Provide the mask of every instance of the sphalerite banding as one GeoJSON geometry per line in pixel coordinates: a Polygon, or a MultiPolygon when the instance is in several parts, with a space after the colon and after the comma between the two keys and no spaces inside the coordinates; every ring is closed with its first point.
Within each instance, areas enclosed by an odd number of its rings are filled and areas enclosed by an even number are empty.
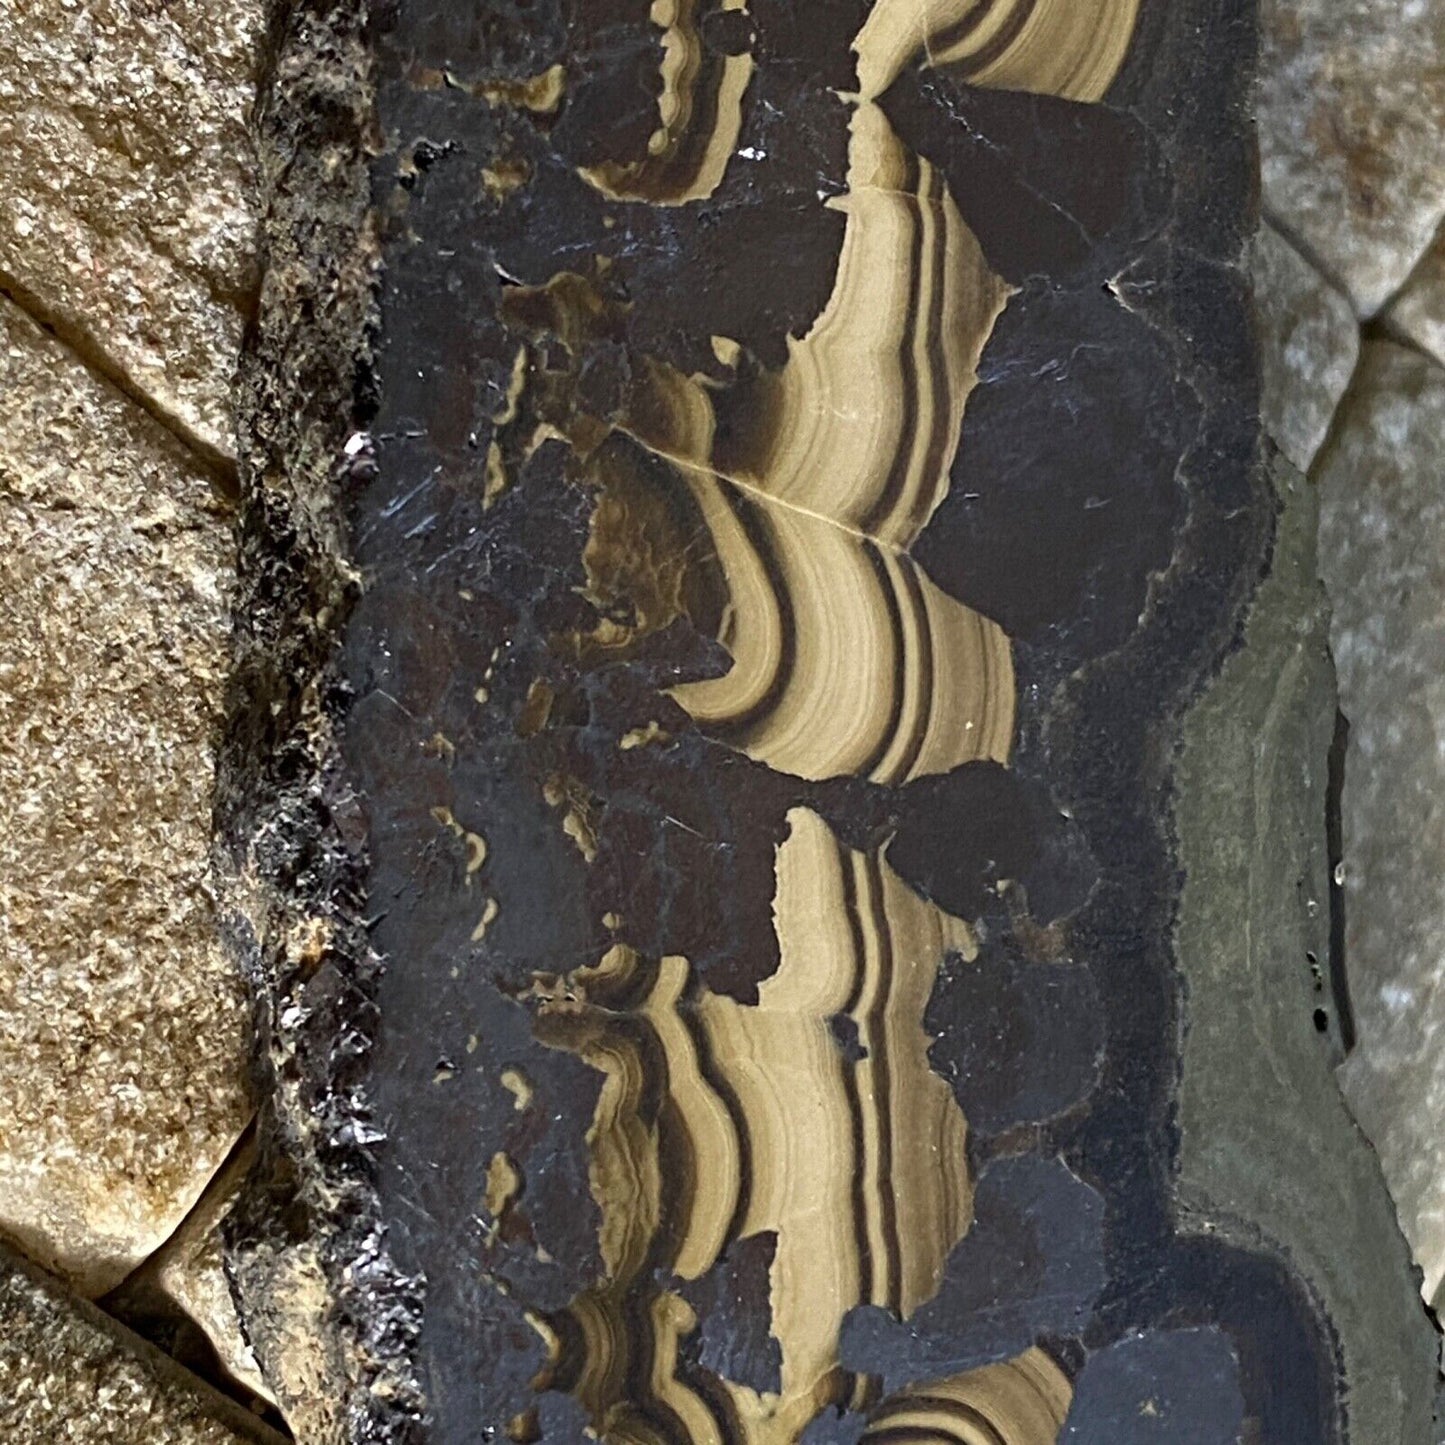
{"type": "MultiPolygon", "coordinates": [[[[1277,501],[1262,464],[1242,241],[1252,227],[1251,12],[1232,0],[482,0],[400,0],[357,29],[346,11],[296,10],[280,54],[271,144],[285,149],[288,85],[351,58],[299,153],[323,158],[312,181],[277,179],[271,290],[255,354],[288,358],[294,393],[251,391],[249,571],[260,617],[317,681],[300,699],[242,711],[274,760],[292,740],[293,771],[270,767],[268,809],[230,814],[238,910],[256,931],[272,1107],[264,1169],[232,1258],[274,1380],[289,1337],[315,1341],[315,1360],[287,1380],[332,1438],[787,1445],[836,1441],[1421,1441],[1430,1415],[1429,1322],[1411,1310],[1404,1254],[1358,1280],[1409,1342],[1394,1364],[1351,1343],[1372,1313],[1342,1306],[1352,1244],[1297,1184],[1299,1229],[1196,1147],[1240,1118],[1217,1048],[1183,1049],[1190,996],[1209,997],[1253,1048],[1244,996],[1209,987],[1209,929],[1176,930],[1185,862],[1208,844],[1197,739],[1175,796],[1174,747],[1234,642],[1268,635],[1258,609],[1313,605],[1271,589],[1277,501]],[[342,185],[369,145],[370,216],[342,185]],[[307,581],[276,582],[276,557],[314,557],[307,581]],[[336,234],[308,241],[308,185],[336,234]]],[[[1333,1098],[1322,1039],[1258,1128],[1294,1136],[1333,1098]]],[[[1195,867],[1195,886],[1292,907],[1299,879],[1195,867]]],[[[1360,1210],[1387,1213],[1361,1141],[1336,1130],[1360,1210]]]]}

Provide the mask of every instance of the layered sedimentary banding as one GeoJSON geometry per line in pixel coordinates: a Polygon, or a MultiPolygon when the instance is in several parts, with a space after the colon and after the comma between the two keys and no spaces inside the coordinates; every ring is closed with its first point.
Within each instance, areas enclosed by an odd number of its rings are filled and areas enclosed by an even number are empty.
{"type": "MultiPolygon", "coordinates": [[[[662,29],[657,129],[649,136],[646,157],[609,160],[580,170],[582,177],[611,199],[678,206],[710,197],[716,190],[737,147],[742,124],[742,105],[755,63],[749,54],[719,56],[704,48],[700,25],[703,0],[654,0],[650,19],[662,29]]],[[[721,12],[745,12],[745,0],[721,0],[721,12]]]]}
{"type": "Polygon", "coordinates": [[[868,1388],[839,1371],[838,1334],[847,1312],[860,1304],[880,1305],[906,1317],[934,1294],[944,1261],[973,1218],[964,1118],[948,1085],[931,1070],[923,1014],[944,954],[975,955],[969,925],[919,898],[876,856],[843,848],[817,814],[798,808],[778,854],[774,914],[782,965],[750,1006],[699,987],[681,957],[651,963],[619,945],[595,967],[535,984],[536,1030],[544,1042],[579,1054],[604,1076],[591,1137],[591,1187],[601,1211],[600,1247],[606,1279],[548,1324],[558,1348],[548,1384],[577,1392],[595,1424],[617,1437],[790,1443],[818,1410],[868,1388]],[[690,1306],[665,1282],[700,1279],[739,1240],[774,1236],[769,1309],[781,1356],[780,1390],[773,1392],[676,1368],[677,1342],[697,1324],[690,1306]],[[702,1411],[712,1423],[663,1428],[664,1416],[688,1421],[702,1411]]]}
{"type": "Polygon", "coordinates": [[[977,362],[1010,291],[991,271],[937,169],[902,146],[878,106],[857,107],[850,122],[849,191],[825,204],[847,217],[829,302],[803,338],[787,337],[787,362],[777,371],[744,370],[722,384],[652,363],[639,381],[622,425],[649,448],[678,462],[712,470],[735,485],[901,551],[912,545],[946,494],[968,396],[975,383],[977,362]]]}
{"type": "MultiPolygon", "coordinates": [[[[720,643],[728,665],[667,690],[704,733],[775,771],[810,781],[852,776],[891,786],[978,760],[1007,763],[1016,719],[1011,645],[1000,627],[937,587],[910,552],[947,493],[981,353],[1008,299],[937,170],[899,141],[876,99],[907,63],[950,64],[974,80],[1085,99],[1103,94],[1129,44],[1135,1],[878,4],[855,41],[860,89],[850,102],[847,193],[828,202],[845,220],[830,298],[804,335],[786,337],[784,363],[769,369],[730,337],[711,338],[719,369],[696,375],[628,347],[626,302],[605,299],[605,268],[509,291],[503,315],[559,357],[531,400],[546,434],[567,440],[597,501],[585,564],[599,626],[567,647],[620,652],[682,620],[720,643]],[[583,393],[606,398],[593,412],[578,404],[583,393]]],[[[924,1015],[943,958],[976,956],[974,929],[911,891],[878,852],[846,848],[814,810],[793,807],[777,857],[773,913],[780,965],[749,1004],[709,989],[681,956],[649,959],[620,943],[592,967],[535,980],[526,994],[540,1041],[581,1058],[602,1076],[588,1143],[591,1191],[600,1211],[601,1276],[564,1309],[531,1316],[549,1351],[535,1388],[571,1392],[601,1439],[627,1444],[792,1445],[829,1405],[871,1412],[866,1439],[1040,1445],[1057,1440],[1072,1395],[1066,1374],[1041,1350],[879,1399],[879,1382],[842,1368],[839,1337],[850,1310],[876,1305],[905,1320],[936,1294],[947,1257],[973,1223],[966,1122],[950,1086],[931,1069],[924,1015]],[[687,1288],[725,1267],[744,1241],[771,1243],[766,1315],[779,1358],[776,1380],[732,1379],[698,1361],[699,1315],[687,1288]]],[[[695,0],[658,0],[652,20],[664,29],[659,118],[647,155],[590,168],[585,179],[613,199],[678,205],[716,191],[738,137],[750,58],[706,56],[695,0]]]]}
{"type": "Polygon", "coordinates": [[[731,655],[732,667],[719,679],[680,684],[669,691],[705,731],[779,771],[811,779],[853,774],[891,785],[981,758],[1005,761],[1013,735],[1013,672],[1007,640],[995,624],[941,592],[910,558],[805,512],[768,506],[706,472],[683,473],[707,525],[730,591],[718,639],[731,655]]]}
{"type": "Polygon", "coordinates": [[[875,1445],[1035,1445],[1056,1440],[1068,1414],[1073,1391],[1069,1380],[1057,1363],[1042,1349],[1034,1348],[1013,1359],[908,1388],[884,1401],[872,1414],[862,1439],[875,1445]]]}
{"type": "Polygon", "coordinates": [[[1005,761],[1012,739],[1014,685],[1009,644],[1000,627],[938,589],[907,553],[944,497],[979,356],[1009,291],[990,270],[935,168],[906,152],[877,106],[865,105],[852,117],[849,192],[834,203],[847,217],[832,299],[804,338],[788,338],[788,360],[776,371],[745,369],[723,385],[649,360],[639,367],[619,428],[675,468],[707,525],[728,590],[718,638],[733,660],[724,677],[681,684],[671,694],[705,730],[779,771],[813,779],[852,774],[890,785],[980,759],[1005,761]]]}
{"type": "Polygon", "coordinates": [[[879,96],[907,64],[919,62],[942,69],[979,87],[1017,90],[1085,102],[1101,100],[1117,75],[1133,37],[1141,0],[883,0],[873,9],[856,42],[861,93],[866,100],[879,96]]]}

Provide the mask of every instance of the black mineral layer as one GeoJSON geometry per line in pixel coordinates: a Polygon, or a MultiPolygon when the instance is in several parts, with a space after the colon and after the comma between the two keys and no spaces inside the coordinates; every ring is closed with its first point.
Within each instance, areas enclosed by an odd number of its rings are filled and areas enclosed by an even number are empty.
{"type": "MultiPolygon", "coordinates": [[[[1247,633],[1271,573],[1280,501],[1264,461],[1249,292],[1239,268],[1256,216],[1250,96],[1257,22],[1244,0],[395,0],[372,19],[376,137],[369,161],[379,267],[357,411],[334,438],[338,547],[355,582],[334,621],[325,708],[358,859],[353,915],[380,963],[357,1009],[367,1134],[361,1177],[389,1278],[415,1280],[418,1327],[388,1336],[425,1401],[421,1440],[1198,1442],[1198,1445],[1424,1444],[1433,1379],[1402,1361],[1395,1414],[1351,1419],[1356,1321],[1297,1258],[1286,1214],[1258,1219],[1206,1166],[1179,1189],[1181,1087],[1211,1101],[1185,1114],[1204,1145],[1241,1107],[1204,1055],[1185,1054],[1197,936],[1176,937],[1187,846],[1208,848],[1212,814],[1187,802],[1173,760],[1185,723],[1247,633]]],[[[1323,1106],[1303,1088],[1257,1126],[1282,1136],[1323,1106]]],[[[1210,995],[1250,1050],[1246,995],[1210,995]]],[[[1331,1268],[1361,1294],[1411,1283],[1354,1276],[1348,1251],[1331,1268]]]]}

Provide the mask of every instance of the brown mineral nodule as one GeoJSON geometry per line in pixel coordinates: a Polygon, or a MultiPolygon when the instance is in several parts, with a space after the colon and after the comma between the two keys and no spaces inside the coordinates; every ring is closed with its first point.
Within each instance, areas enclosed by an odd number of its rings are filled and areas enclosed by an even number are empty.
{"type": "Polygon", "coordinates": [[[1435,0],[1383,7],[1370,0],[1263,0],[1261,6],[1262,54],[1258,109],[1264,204],[1267,211],[1350,296],[1359,315],[1372,316],[1402,284],[1430,242],[1445,212],[1445,3],[1435,0]]]}
{"type": "Polygon", "coordinates": [[[0,549],[7,560],[0,600],[0,1230],[89,1295],[111,1288],[178,1226],[246,1123],[244,1002],[237,973],[220,949],[208,880],[213,748],[226,655],[230,535],[210,477],[174,438],[11,305],[0,300],[0,549]]]}

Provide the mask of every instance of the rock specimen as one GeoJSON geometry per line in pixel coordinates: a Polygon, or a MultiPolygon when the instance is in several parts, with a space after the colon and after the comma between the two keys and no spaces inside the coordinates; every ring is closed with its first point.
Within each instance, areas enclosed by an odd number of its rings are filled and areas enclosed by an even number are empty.
{"type": "Polygon", "coordinates": [[[272,1398],[245,1338],[223,1262],[223,1228],[254,1157],[254,1144],[248,1134],[215,1176],[199,1202],[171,1237],[117,1289],[100,1301],[104,1309],[164,1346],[169,1354],[202,1375],[230,1384],[236,1394],[263,1409],[272,1398]]]}
{"type": "Polygon", "coordinates": [[[1359,350],[1358,328],[1349,300],[1320,276],[1278,232],[1265,223],[1252,241],[1250,272],[1255,294],[1261,361],[1261,410],[1264,429],[1300,472],[1308,472],[1353,373],[1359,350]]]}
{"type": "Polygon", "coordinates": [[[1341,1035],[1317,996],[1299,900],[1321,883],[1322,788],[1328,742],[1293,719],[1324,697],[1318,599],[1263,455],[1245,265],[1254,179],[1246,119],[1253,26],[1224,0],[906,0],[487,3],[475,10],[404,0],[368,31],[350,11],[299,6],[280,45],[264,124],[272,198],[261,319],[243,390],[244,626],[221,802],[230,925],[255,968],[268,1087],[258,1172],[231,1236],[248,1333],[289,1420],[318,1440],[684,1441],[790,1445],[929,1438],[1277,1445],[1430,1439],[1436,1350],[1376,1166],[1328,1080],[1341,1035]],[[1278,867],[1235,866],[1239,808],[1284,788],[1278,867]],[[1333,1149],[1348,1208],[1320,1194],[1321,1154],[1255,1188],[1273,1139],[1333,1149]],[[1282,740],[1254,771],[1204,723],[1211,705],[1282,740]],[[1272,1001],[1267,1028],[1225,958],[1272,1001]],[[1239,918],[1295,959],[1240,944],[1239,918]]]}
{"type": "Polygon", "coordinates": [[[94,1309],[66,1297],[56,1284],[0,1247],[0,1435],[16,1443],[63,1441],[78,1445],[280,1445],[285,1437],[261,1424],[225,1397],[199,1386],[166,1357],[94,1309]]]}
{"type": "Polygon", "coordinates": [[[229,539],[213,478],[172,435],[5,300],[0,300],[0,548],[6,563],[0,598],[0,1157],[0,1230],[87,1295],[112,1288],[177,1228],[247,1120],[245,1007],[239,978],[220,948],[208,876],[214,736],[226,667],[229,539]]]}
{"type": "Polygon", "coordinates": [[[1439,0],[1417,0],[1384,11],[1371,0],[1261,0],[1263,51],[1258,106],[1264,197],[1267,211],[1350,296],[1361,316],[1372,316],[1404,282],[1445,216],[1445,5],[1439,0]]]}
{"type": "MultiPolygon", "coordinates": [[[[1336,1324],[1341,1372],[1351,1381],[1350,1439],[1428,1439],[1421,1417],[1396,1427],[1398,1377],[1428,1374],[1436,1342],[1419,1326],[1418,1281],[1395,1223],[1395,1202],[1379,1191],[1377,1159],[1358,1147],[1358,1128],[1331,1076],[1355,1035],[1355,1001],[1364,1020],[1375,1011],[1360,986],[1376,977],[1370,959],[1357,959],[1349,980],[1331,952],[1339,899],[1332,900],[1325,815],[1328,770],[1301,768],[1301,759],[1319,759],[1332,748],[1334,695],[1317,537],[1318,492],[1282,463],[1274,475],[1282,506],[1268,577],[1255,594],[1240,648],[1186,723],[1175,814],[1186,877],[1176,935],[1191,1000],[1180,1100],[1179,1198],[1186,1217],[1229,1233],[1228,1215],[1250,1220],[1269,1237],[1289,1238],[1293,1261],[1336,1324]],[[1281,1138],[1271,1121],[1291,1114],[1295,1090],[1308,1090],[1318,1103],[1281,1138]],[[1240,1048],[1240,1018],[1267,1047],[1240,1048]]],[[[1400,1124],[1392,1117],[1379,1140],[1389,1183],[1398,1184],[1400,1124]]],[[[1383,1056],[1374,1037],[1346,1064],[1347,1095],[1362,1060],[1383,1056]]],[[[1422,1112],[1402,1133],[1430,1154],[1422,1112]]],[[[1429,1270],[1431,1261],[1406,1214],[1401,1220],[1429,1270]]]]}
{"type": "Polygon", "coordinates": [[[1343,1068],[1344,1087],[1364,1130],[1377,1144],[1407,1234],[1424,1269],[1427,1295],[1436,1296],[1445,1277],[1445,1200],[1441,1196],[1440,1110],[1445,1104],[1445,1067],[1436,1038],[1445,1020],[1438,975],[1445,950],[1445,906],[1440,889],[1442,827],[1445,823],[1445,753],[1442,748],[1445,689],[1439,662],[1445,631],[1439,601],[1445,582],[1445,500],[1441,493],[1445,432],[1445,370],[1417,352],[1382,341],[1368,343],[1331,445],[1320,459],[1321,567],[1334,606],[1331,638],[1340,673],[1341,706],[1350,723],[1341,810],[1344,860],[1345,938],[1362,1046],[1343,1068]]]}
{"type": "Polygon", "coordinates": [[[1445,366],[1445,232],[1434,242],[1390,306],[1383,319],[1388,331],[1428,352],[1440,365],[1445,366]]]}
{"type": "Polygon", "coordinates": [[[247,117],[253,97],[264,19],[259,3],[217,4],[210,0],[90,0],[83,6],[19,0],[0,9],[0,288],[17,296],[84,350],[93,363],[216,461],[234,452],[229,395],[244,320],[254,295],[254,213],[247,117]]]}

